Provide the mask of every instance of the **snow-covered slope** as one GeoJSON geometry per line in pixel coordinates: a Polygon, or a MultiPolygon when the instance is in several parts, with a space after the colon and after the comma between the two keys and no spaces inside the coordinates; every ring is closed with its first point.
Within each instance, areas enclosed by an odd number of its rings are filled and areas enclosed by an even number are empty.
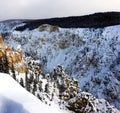
{"type": "Polygon", "coordinates": [[[22,22],[22,20],[5,20],[7,21],[0,22],[0,33],[3,33],[1,34],[7,35],[11,33],[16,27],[16,26],[20,26],[24,25],[22,22]]]}
{"type": "Polygon", "coordinates": [[[72,76],[79,80],[79,84],[82,90],[88,92],[92,93],[95,97],[99,98],[103,98],[110,102],[113,105],[120,109],[120,61],[119,63],[120,57],[120,25],[102,28],[85,28],[71,29],[67,29],[57,28],[53,29],[53,26],[45,25],[44,25],[39,28],[29,31],[31,30],[26,30],[22,32],[17,31],[13,31],[11,32],[11,36],[7,37],[5,37],[5,43],[13,48],[17,48],[16,47],[19,43],[22,47],[23,51],[25,55],[33,57],[35,59],[40,60],[40,63],[45,73],[49,72],[53,72],[54,67],[55,67],[59,64],[63,65],[66,71],[69,76],[72,76]]]}
{"type": "Polygon", "coordinates": [[[0,73],[0,113],[68,113],[64,111],[59,109],[59,107],[55,105],[56,106],[48,106],[44,104],[34,96],[28,92],[23,88],[8,75],[6,74],[0,73]]]}

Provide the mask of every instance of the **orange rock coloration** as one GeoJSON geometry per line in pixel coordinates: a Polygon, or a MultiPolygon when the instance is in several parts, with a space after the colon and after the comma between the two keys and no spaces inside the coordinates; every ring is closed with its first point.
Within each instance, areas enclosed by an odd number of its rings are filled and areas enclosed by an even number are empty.
{"type": "Polygon", "coordinates": [[[2,36],[0,36],[0,49],[4,49],[5,45],[4,47],[4,42],[2,36]]]}
{"type": "Polygon", "coordinates": [[[22,54],[22,50],[20,49],[14,51],[9,48],[11,47],[5,47],[5,46],[2,36],[0,36],[0,57],[4,58],[6,54],[9,64],[10,68],[12,63],[15,67],[15,69],[16,69],[20,72],[24,72],[25,68],[25,66],[22,54]]]}

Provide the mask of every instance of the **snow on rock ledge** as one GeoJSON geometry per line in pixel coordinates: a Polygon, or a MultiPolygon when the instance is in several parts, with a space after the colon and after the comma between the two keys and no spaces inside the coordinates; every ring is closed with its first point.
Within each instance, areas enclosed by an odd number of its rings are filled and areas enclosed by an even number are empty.
{"type": "Polygon", "coordinates": [[[103,99],[97,99],[90,94],[85,92],[80,92],[82,93],[79,93],[76,97],[69,100],[68,103],[68,109],[69,109],[75,112],[76,113],[119,113],[120,111],[119,111],[108,103],[108,102],[103,99]]]}

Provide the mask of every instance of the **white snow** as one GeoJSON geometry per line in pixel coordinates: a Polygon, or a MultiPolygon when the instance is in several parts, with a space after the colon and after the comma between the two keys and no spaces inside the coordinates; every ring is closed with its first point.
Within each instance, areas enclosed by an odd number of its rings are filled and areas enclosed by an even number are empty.
{"type": "MultiPolygon", "coordinates": [[[[23,53],[27,53],[31,56],[36,60],[40,60],[40,64],[42,64],[42,67],[46,73],[53,72],[54,67],[55,67],[59,64],[63,65],[65,69],[67,74],[76,78],[79,82],[80,87],[82,90],[93,94],[95,97],[100,98],[107,100],[111,104],[120,109],[120,83],[118,79],[117,81],[117,77],[119,77],[120,73],[120,62],[118,61],[120,56],[120,25],[115,25],[117,26],[113,26],[102,28],[83,28],[65,29],[61,28],[58,32],[50,32],[46,28],[46,30],[41,32],[40,33],[39,28],[32,30],[28,30],[28,29],[21,32],[19,31],[11,31],[11,29],[7,30],[12,32],[11,33],[10,37],[5,37],[5,44],[10,46],[11,48],[15,48],[18,46],[16,45],[21,45],[23,53]],[[66,48],[62,49],[58,45],[63,41],[67,41],[64,43],[69,45],[66,48]],[[94,64],[89,64],[89,59],[93,58],[94,54],[95,52],[94,62],[96,62],[97,66],[93,65],[94,64]],[[46,62],[43,61],[44,58],[46,58],[46,62]]],[[[1,25],[1,28],[4,32],[4,30],[1,25]]]]}
{"type": "Polygon", "coordinates": [[[23,88],[15,81],[8,75],[6,74],[0,73],[0,113],[69,113],[66,111],[60,110],[58,106],[56,105],[49,106],[44,104],[34,96],[28,92],[23,88]]]}

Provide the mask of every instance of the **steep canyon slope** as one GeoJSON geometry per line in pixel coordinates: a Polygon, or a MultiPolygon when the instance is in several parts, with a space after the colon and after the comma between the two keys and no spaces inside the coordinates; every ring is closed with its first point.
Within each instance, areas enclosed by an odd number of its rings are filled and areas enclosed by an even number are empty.
{"type": "Polygon", "coordinates": [[[23,52],[25,56],[30,56],[35,60],[39,60],[40,64],[41,64],[45,74],[46,73],[50,72],[49,73],[53,72],[54,68],[59,64],[64,66],[66,73],[70,76],[75,78],[79,81],[79,85],[82,90],[88,92],[92,94],[96,97],[98,98],[107,100],[110,104],[114,105],[116,108],[120,109],[120,25],[111,26],[107,27],[99,28],[62,28],[55,26],[45,24],[38,27],[32,30],[27,29],[22,31],[16,31],[15,29],[19,26],[24,26],[24,24],[20,22],[16,22],[18,23],[13,26],[15,27],[10,27],[8,23],[7,22],[8,26],[6,27],[6,25],[2,23],[0,24],[1,28],[1,31],[0,32],[5,35],[5,36],[4,40],[6,45],[10,46],[11,48],[15,48],[18,46],[16,45],[21,45],[23,52]],[[6,28],[6,30],[3,30],[2,28],[6,28]]]}

